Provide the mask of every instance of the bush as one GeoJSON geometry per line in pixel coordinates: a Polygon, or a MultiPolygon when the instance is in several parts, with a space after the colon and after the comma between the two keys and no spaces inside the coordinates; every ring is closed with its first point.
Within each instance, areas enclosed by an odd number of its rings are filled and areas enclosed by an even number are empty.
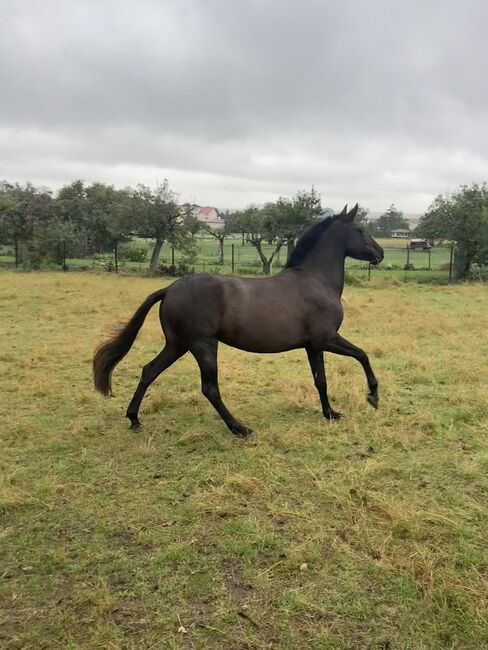
{"type": "Polygon", "coordinates": [[[257,276],[262,275],[262,270],[260,264],[258,268],[251,266],[241,266],[237,267],[237,272],[238,274],[247,275],[255,275],[257,276]]]}
{"type": "Polygon", "coordinates": [[[481,266],[476,263],[472,263],[468,275],[468,280],[481,281],[488,281],[488,266],[481,266]]]}
{"type": "Polygon", "coordinates": [[[141,263],[146,261],[147,253],[147,248],[133,244],[125,244],[118,247],[118,257],[120,261],[125,261],[137,263],[141,263]]]}
{"type": "Polygon", "coordinates": [[[193,273],[193,267],[191,267],[186,263],[184,259],[180,259],[175,266],[169,265],[162,263],[158,264],[155,274],[173,277],[181,277],[193,273]]]}

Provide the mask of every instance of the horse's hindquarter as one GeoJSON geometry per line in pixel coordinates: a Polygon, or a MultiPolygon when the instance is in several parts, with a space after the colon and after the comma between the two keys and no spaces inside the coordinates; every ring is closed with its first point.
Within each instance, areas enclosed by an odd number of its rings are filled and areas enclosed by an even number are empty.
{"type": "Polygon", "coordinates": [[[162,325],[166,338],[176,337],[187,343],[205,338],[216,338],[223,312],[223,295],[221,277],[204,273],[187,276],[172,284],[168,289],[165,299],[162,304],[160,313],[162,325]]]}

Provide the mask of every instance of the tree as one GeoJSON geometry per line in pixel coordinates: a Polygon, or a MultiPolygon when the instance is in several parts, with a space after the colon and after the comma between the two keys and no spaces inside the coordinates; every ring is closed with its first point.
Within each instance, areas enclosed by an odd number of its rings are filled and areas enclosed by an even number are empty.
{"type": "Polygon", "coordinates": [[[388,210],[379,217],[375,225],[376,235],[382,237],[390,237],[393,230],[400,229],[404,229],[409,230],[409,224],[401,211],[400,211],[392,204],[388,210]]]}
{"type": "Polygon", "coordinates": [[[31,266],[34,250],[37,244],[36,240],[46,227],[53,216],[53,201],[49,191],[35,188],[31,183],[24,185],[3,183],[0,195],[0,229],[8,239],[19,244],[23,268],[27,270],[31,266]]]}
{"type": "Polygon", "coordinates": [[[294,248],[296,238],[308,227],[314,223],[321,212],[321,202],[313,187],[310,192],[300,191],[291,199],[280,197],[274,206],[268,203],[268,208],[269,220],[267,224],[267,229],[273,237],[274,241],[281,241],[282,245],[287,244],[287,260],[291,255],[294,248]]]}
{"type": "Polygon", "coordinates": [[[113,186],[106,185],[102,183],[97,182],[85,188],[85,192],[86,196],[85,200],[86,204],[84,218],[84,229],[86,233],[90,247],[100,253],[113,249],[114,245],[123,235],[119,232],[121,224],[118,218],[118,212],[114,209],[117,203],[118,195],[113,186]]]}
{"type": "Polygon", "coordinates": [[[475,263],[483,266],[488,264],[488,185],[473,184],[472,186],[461,186],[457,192],[446,196],[442,195],[437,196],[421,220],[415,232],[419,236],[432,240],[453,240],[457,242],[454,264],[456,277],[460,279],[468,277],[471,265],[475,263]]]}
{"type": "Polygon", "coordinates": [[[60,189],[55,200],[55,212],[58,219],[62,224],[68,224],[72,230],[78,249],[79,254],[83,257],[89,253],[89,243],[90,237],[87,228],[87,205],[86,188],[83,180],[76,180],[60,189]]]}
{"type": "Polygon", "coordinates": [[[369,209],[359,205],[357,214],[355,218],[355,223],[362,226],[369,235],[374,236],[378,236],[378,226],[377,221],[372,219],[368,219],[369,209]]]}
{"type": "Polygon", "coordinates": [[[255,206],[251,206],[242,212],[235,215],[234,224],[238,224],[242,232],[246,232],[246,238],[249,243],[256,248],[261,261],[263,272],[266,276],[271,273],[272,262],[282,246],[282,241],[277,241],[274,249],[270,256],[266,255],[263,247],[265,242],[269,239],[271,235],[268,229],[269,221],[269,215],[267,212],[267,205],[260,209],[255,206]]]}
{"type": "Polygon", "coordinates": [[[230,234],[239,234],[241,237],[242,246],[246,245],[245,244],[246,238],[246,230],[245,219],[243,218],[244,212],[242,211],[237,211],[233,212],[228,212],[223,215],[223,219],[225,220],[227,229],[230,234]]]}
{"type": "Polygon", "coordinates": [[[175,244],[179,236],[185,228],[181,226],[182,215],[179,207],[176,203],[175,194],[171,191],[167,180],[158,185],[153,189],[139,183],[134,195],[135,231],[142,237],[151,238],[155,241],[150,263],[150,270],[155,271],[163,244],[167,240],[175,244]]]}
{"type": "Polygon", "coordinates": [[[230,233],[230,231],[226,223],[222,227],[213,229],[207,224],[204,225],[203,229],[218,241],[219,259],[217,263],[221,265],[224,264],[224,246],[225,240],[230,233]]]}
{"type": "Polygon", "coordinates": [[[182,223],[184,229],[191,237],[194,241],[196,235],[202,228],[202,223],[194,215],[191,208],[183,212],[182,223]]]}
{"type": "Polygon", "coordinates": [[[111,251],[120,243],[127,240],[134,227],[132,193],[130,189],[117,190],[112,186],[97,182],[87,187],[80,179],[61,188],[55,201],[55,210],[57,218],[65,230],[64,245],[68,244],[72,250],[77,248],[82,257],[89,253],[111,251]]]}
{"type": "Polygon", "coordinates": [[[291,199],[281,197],[274,203],[267,203],[260,210],[253,205],[243,212],[231,216],[232,228],[236,231],[246,233],[247,241],[256,248],[262,264],[264,274],[270,275],[274,259],[283,246],[288,246],[288,256],[293,251],[295,240],[307,227],[314,223],[321,212],[320,198],[313,189],[309,192],[299,192],[291,199]],[[264,242],[274,246],[270,254],[265,253],[264,242]]]}

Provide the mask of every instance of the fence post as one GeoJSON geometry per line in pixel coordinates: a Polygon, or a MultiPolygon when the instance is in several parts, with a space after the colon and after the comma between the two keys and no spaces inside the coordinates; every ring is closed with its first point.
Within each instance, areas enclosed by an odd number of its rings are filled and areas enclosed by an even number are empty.
{"type": "Polygon", "coordinates": [[[452,281],[453,260],[454,246],[454,242],[451,242],[450,256],[449,269],[449,283],[453,282],[452,281]]]}
{"type": "Polygon", "coordinates": [[[173,245],[172,244],[171,251],[172,267],[174,270],[175,266],[175,249],[173,245]]]}
{"type": "Polygon", "coordinates": [[[407,273],[409,269],[410,259],[410,248],[408,244],[406,248],[407,252],[407,260],[405,266],[405,271],[404,280],[406,283],[407,277],[407,273]]]}
{"type": "Polygon", "coordinates": [[[232,243],[231,246],[231,262],[232,274],[234,274],[235,270],[235,260],[234,247],[234,243],[232,243]]]}
{"type": "Polygon", "coordinates": [[[66,258],[66,243],[63,239],[63,271],[65,272],[67,271],[66,258]]]}
{"type": "Polygon", "coordinates": [[[430,272],[431,268],[431,250],[429,247],[428,252],[428,269],[430,272]]]}
{"type": "Polygon", "coordinates": [[[370,280],[371,274],[371,263],[368,263],[368,281],[370,280]]]}
{"type": "Polygon", "coordinates": [[[16,236],[14,243],[15,257],[15,268],[18,268],[19,261],[18,252],[18,240],[16,236]]]}
{"type": "Polygon", "coordinates": [[[118,274],[118,242],[119,241],[115,240],[114,249],[114,255],[115,269],[115,273],[118,274]]]}

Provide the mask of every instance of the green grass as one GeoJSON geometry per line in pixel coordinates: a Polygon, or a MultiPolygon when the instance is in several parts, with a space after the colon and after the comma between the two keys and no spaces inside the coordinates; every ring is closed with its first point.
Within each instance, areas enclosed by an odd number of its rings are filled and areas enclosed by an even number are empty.
{"type": "MultiPolygon", "coordinates": [[[[449,248],[437,247],[431,251],[429,270],[429,256],[427,252],[421,251],[410,252],[410,261],[416,269],[405,274],[404,267],[407,261],[406,242],[398,239],[379,239],[379,243],[385,248],[385,259],[382,265],[371,270],[373,274],[397,279],[442,282],[448,279],[449,248]]],[[[194,266],[196,272],[206,271],[211,272],[232,273],[232,244],[234,244],[234,266],[236,274],[251,275],[259,275],[263,271],[256,249],[249,244],[242,246],[240,237],[228,238],[224,246],[224,264],[219,264],[218,243],[212,236],[198,237],[199,256],[194,266]]],[[[107,263],[113,266],[114,258],[110,253],[94,258],[67,258],[67,268],[82,270],[102,270],[107,263]]],[[[152,246],[151,241],[138,238],[133,241],[137,246],[148,250],[146,261],[140,263],[120,262],[120,272],[147,272],[152,246]]],[[[361,278],[366,278],[368,274],[368,264],[347,258],[346,265],[349,273],[361,278]]],[[[168,266],[172,263],[171,245],[164,243],[160,257],[160,262],[168,266]]],[[[274,265],[274,271],[280,270],[286,262],[286,250],[284,247],[277,255],[274,265]]],[[[10,255],[0,255],[0,265],[14,264],[14,258],[10,255]]],[[[268,257],[275,247],[264,244],[264,252],[268,257]]],[[[174,254],[176,264],[181,259],[182,255],[177,249],[174,254]]]]}
{"type": "Polygon", "coordinates": [[[151,389],[142,406],[143,432],[131,433],[123,416],[143,365],[161,349],[161,334],[155,308],[131,351],[114,373],[114,398],[106,400],[92,391],[90,357],[112,326],[128,317],[161,280],[86,274],[26,274],[0,273],[0,410],[4,420],[0,435],[0,647],[8,649],[149,648],[386,650],[480,649],[488,645],[487,545],[488,387],[486,380],[488,291],[484,286],[425,287],[414,284],[388,284],[375,279],[366,287],[348,287],[344,296],[346,316],[342,334],[367,350],[380,381],[381,408],[374,412],[365,402],[365,380],[356,362],[329,355],[327,367],[333,405],[347,415],[340,422],[323,422],[303,352],[254,356],[222,346],[220,361],[222,394],[231,411],[260,434],[253,445],[231,436],[200,393],[196,364],[187,356],[167,371],[151,389]]]}

